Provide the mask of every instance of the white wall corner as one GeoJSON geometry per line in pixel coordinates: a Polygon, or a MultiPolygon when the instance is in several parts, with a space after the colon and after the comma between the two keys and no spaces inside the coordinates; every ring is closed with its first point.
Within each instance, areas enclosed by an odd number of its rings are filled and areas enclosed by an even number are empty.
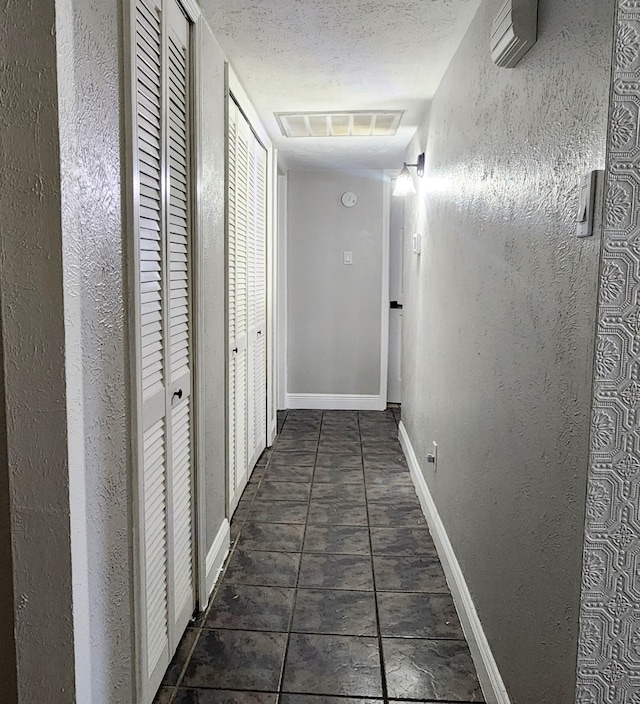
{"type": "Polygon", "coordinates": [[[381,411],[386,409],[386,399],[379,395],[345,395],[323,394],[303,394],[289,393],[286,397],[286,409],[293,409],[322,410],[346,410],[369,411],[381,411]]]}
{"type": "Polygon", "coordinates": [[[207,601],[211,595],[222,570],[225,561],[230,549],[230,525],[229,520],[225,518],[207,555],[206,560],[206,571],[207,601]]]}
{"type": "Polygon", "coordinates": [[[491,650],[462,571],[421,469],[415,452],[405,426],[401,420],[399,427],[399,439],[405,455],[417,493],[446,576],[462,626],[477,672],[478,676],[487,704],[510,704],[510,700],[491,650]]]}

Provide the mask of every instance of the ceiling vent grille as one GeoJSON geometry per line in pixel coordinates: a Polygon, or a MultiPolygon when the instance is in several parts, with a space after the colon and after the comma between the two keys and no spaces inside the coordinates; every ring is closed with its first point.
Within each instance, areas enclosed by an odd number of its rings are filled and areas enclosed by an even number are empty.
{"type": "Polygon", "coordinates": [[[275,113],[283,135],[290,138],[311,137],[387,137],[396,135],[404,111],[358,111],[352,112],[275,113]]]}

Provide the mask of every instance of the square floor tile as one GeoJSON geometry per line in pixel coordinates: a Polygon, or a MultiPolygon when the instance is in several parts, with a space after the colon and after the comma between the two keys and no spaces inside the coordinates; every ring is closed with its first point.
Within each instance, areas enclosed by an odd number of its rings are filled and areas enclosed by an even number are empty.
{"type": "Polygon", "coordinates": [[[176,697],[173,704],[276,704],[278,695],[275,693],[266,693],[228,690],[184,689],[180,688],[176,697]]]}
{"type": "Polygon", "coordinates": [[[377,639],[346,636],[292,634],[284,672],[283,691],[288,692],[374,697],[382,697],[381,671],[377,639]]]}
{"type": "Polygon", "coordinates": [[[304,544],[303,552],[318,553],[343,554],[370,555],[370,548],[369,532],[366,527],[354,526],[312,524],[307,526],[304,544]]]}
{"type": "Polygon", "coordinates": [[[438,556],[430,534],[426,527],[372,527],[370,531],[373,555],[410,556],[438,556]]]}
{"type": "Polygon", "coordinates": [[[300,560],[300,554],[277,552],[248,551],[236,549],[233,554],[223,576],[223,580],[228,584],[242,584],[266,586],[276,586],[295,587],[300,560]]]}
{"type": "Polygon", "coordinates": [[[312,482],[314,471],[312,466],[298,467],[300,466],[269,466],[266,471],[264,477],[266,481],[285,482],[300,482],[307,483],[312,482]]]}
{"type": "Polygon", "coordinates": [[[311,496],[312,500],[316,500],[320,501],[325,500],[347,499],[360,502],[364,504],[366,500],[364,486],[364,482],[361,484],[342,484],[314,483],[311,496]]]}
{"type": "Polygon", "coordinates": [[[323,421],[321,432],[321,438],[336,440],[345,439],[360,443],[360,431],[357,422],[353,422],[338,424],[331,422],[323,421]]]}
{"type": "Polygon", "coordinates": [[[318,436],[313,439],[300,439],[296,438],[277,440],[274,449],[274,457],[282,453],[297,452],[309,452],[307,453],[317,452],[318,444],[318,436]]]}
{"type": "Polygon", "coordinates": [[[419,506],[419,501],[414,487],[410,484],[397,484],[392,483],[388,484],[367,484],[367,501],[370,503],[378,503],[389,504],[393,506],[400,504],[409,504],[413,503],[419,506]]]}
{"type": "Polygon", "coordinates": [[[313,479],[314,483],[343,484],[364,484],[364,474],[362,468],[358,467],[341,467],[337,468],[331,467],[316,467],[313,479]]]}
{"type": "Polygon", "coordinates": [[[369,468],[363,471],[367,485],[408,485],[413,486],[413,481],[408,469],[397,470],[381,469],[371,469],[369,468]]]}
{"type": "Polygon", "coordinates": [[[301,552],[304,533],[304,525],[299,525],[264,522],[254,522],[248,521],[244,524],[238,544],[239,548],[247,550],[261,550],[287,552],[301,552]]]}
{"type": "Polygon", "coordinates": [[[206,628],[217,628],[284,632],[288,630],[295,594],[294,589],[245,585],[223,585],[217,593],[211,609],[205,623],[206,628]]]}
{"type": "Polygon", "coordinates": [[[381,556],[374,556],[374,570],[377,590],[382,591],[424,592],[435,593],[449,593],[449,589],[439,560],[434,558],[422,556],[387,557],[381,556]]]}
{"type": "Polygon", "coordinates": [[[408,466],[404,458],[398,459],[381,455],[370,455],[363,459],[363,465],[365,469],[381,469],[389,471],[408,471],[408,466]]]}
{"type": "Polygon", "coordinates": [[[369,439],[365,439],[361,441],[364,456],[381,454],[390,455],[400,455],[404,456],[401,445],[397,439],[393,440],[389,440],[388,438],[382,438],[373,440],[369,439]]]}
{"type": "Polygon", "coordinates": [[[256,499],[248,510],[246,514],[249,520],[260,522],[302,524],[306,523],[309,506],[308,501],[272,501],[256,499]]]}
{"type": "Polygon", "coordinates": [[[304,553],[302,558],[298,586],[301,587],[354,590],[373,590],[373,577],[370,557],[355,555],[328,555],[304,553]]]}
{"type": "Polygon", "coordinates": [[[199,630],[192,628],[187,628],[180,642],[177,650],[163,679],[163,685],[170,686],[177,685],[183,670],[190,656],[199,634],[199,630]]]}
{"type": "Polygon", "coordinates": [[[311,491],[311,484],[307,483],[293,482],[279,482],[263,480],[256,497],[260,501],[269,500],[275,501],[284,500],[303,501],[308,499],[311,491]]]}
{"type": "Polygon", "coordinates": [[[375,596],[373,592],[326,590],[298,589],[292,631],[304,633],[313,633],[336,634],[360,636],[375,636],[377,633],[375,596]]]}
{"type": "Polygon", "coordinates": [[[417,527],[426,528],[426,520],[420,506],[412,502],[411,504],[401,504],[394,506],[382,504],[369,504],[368,508],[369,522],[371,526],[390,527],[394,526],[399,527],[417,527]]]}
{"type": "Polygon", "coordinates": [[[308,519],[309,523],[325,523],[337,525],[357,525],[366,526],[368,523],[366,504],[359,500],[345,498],[333,500],[312,500],[309,506],[309,514],[308,519]]]}
{"type": "Polygon", "coordinates": [[[280,704],[379,704],[380,700],[359,697],[355,698],[343,697],[334,697],[323,695],[312,695],[290,694],[283,693],[280,697],[280,704]]]}
{"type": "Polygon", "coordinates": [[[252,631],[224,630],[203,630],[184,675],[182,685],[188,687],[220,688],[239,690],[247,689],[277,692],[288,635],[282,633],[268,633],[252,631]]]}
{"type": "Polygon", "coordinates": [[[383,647],[388,693],[390,698],[398,699],[437,700],[471,702],[480,702],[484,700],[467,645],[462,641],[399,639],[391,639],[383,638],[383,647]]]}
{"type": "Polygon", "coordinates": [[[316,452],[307,452],[281,451],[275,452],[275,450],[271,457],[267,467],[274,467],[305,466],[315,466],[316,452]]]}
{"type": "Polygon", "coordinates": [[[381,636],[444,639],[463,639],[464,635],[451,596],[446,594],[430,594],[387,592],[380,592],[378,596],[378,606],[381,636]]]}
{"type": "Polygon", "coordinates": [[[361,451],[360,435],[356,433],[352,436],[348,435],[329,435],[323,433],[320,437],[320,441],[318,451],[323,454],[329,454],[333,453],[355,455],[360,455],[361,451]]]}
{"type": "Polygon", "coordinates": [[[316,461],[316,467],[355,467],[362,468],[362,457],[360,451],[353,453],[338,453],[334,452],[318,453],[316,461]]]}
{"type": "Polygon", "coordinates": [[[176,689],[175,687],[169,687],[163,686],[158,690],[152,704],[168,704],[170,703],[176,689]]]}

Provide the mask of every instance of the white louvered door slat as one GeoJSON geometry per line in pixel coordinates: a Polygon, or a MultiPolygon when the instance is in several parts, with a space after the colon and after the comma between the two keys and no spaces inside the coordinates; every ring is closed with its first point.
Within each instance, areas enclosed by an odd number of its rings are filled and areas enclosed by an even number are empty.
{"type": "Polygon", "coordinates": [[[227,478],[229,510],[233,511],[239,499],[236,476],[237,462],[236,454],[237,430],[236,426],[237,404],[235,395],[236,379],[236,328],[235,319],[236,297],[236,263],[235,259],[236,247],[236,157],[237,127],[237,107],[231,102],[229,106],[228,145],[228,189],[227,212],[228,234],[227,254],[228,297],[227,301],[228,317],[228,422],[228,454],[227,478]]]}
{"type": "Polygon", "coordinates": [[[137,218],[139,277],[138,301],[139,307],[139,370],[142,398],[142,432],[140,497],[142,514],[141,527],[141,615],[144,623],[143,676],[151,691],[156,687],[170,660],[168,586],[168,537],[165,517],[167,508],[167,466],[165,421],[164,312],[164,281],[161,124],[162,100],[161,68],[162,64],[162,17],[160,5],[156,0],[139,0],[136,4],[135,21],[136,157],[140,197],[137,218]]]}
{"type": "Polygon", "coordinates": [[[228,188],[228,310],[229,361],[228,397],[229,425],[229,457],[228,478],[230,511],[233,511],[250,473],[266,444],[266,338],[265,331],[266,299],[266,151],[257,139],[245,117],[231,97],[229,101],[228,188]]]}
{"type": "Polygon", "coordinates": [[[248,237],[249,167],[249,147],[250,131],[243,115],[238,111],[236,142],[236,227],[235,250],[235,386],[234,390],[236,423],[235,442],[235,491],[240,496],[247,478],[248,463],[247,450],[247,340],[248,294],[248,237]]]}
{"type": "Polygon", "coordinates": [[[135,138],[137,281],[137,367],[141,429],[139,494],[140,510],[140,635],[142,704],[151,703],[194,609],[193,470],[191,386],[190,192],[189,97],[189,23],[176,0],[134,0],[135,138]]]}
{"type": "Polygon", "coordinates": [[[258,444],[257,451],[258,457],[266,446],[267,438],[267,369],[266,356],[267,352],[266,337],[266,306],[267,288],[266,265],[267,261],[266,252],[267,230],[267,154],[265,149],[258,143],[257,174],[257,191],[256,200],[257,204],[258,232],[256,254],[258,262],[256,281],[256,307],[259,332],[256,353],[257,365],[256,363],[257,374],[255,378],[256,389],[257,427],[258,444]]]}
{"type": "Polygon", "coordinates": [[[250,342],[249,359],[249,446],[250,470],[257,461],[266,446],[266,282],[266,199],[267,158],[265,149],[255,137],[251,143],[250,166],[251,218],[250,236],[250,269],[251,273],[249,283],[250,317],[248,337],[250,342]]]}
{"type": "Polygon", "coordinates": [[[171,0],[170,5],[167,60],[168,124],[168,226],[167,259],[169,267],[169,345],[168,349],[169,363],[171,466],[170,478],[172,551],[171,574],[174,628],[176,633],[182,634],[194,610],[193,473],[191,406],[191,342],[192,338],[190,257],[191,251],[189,193],[190,176],[189,153],[188,84],[188,22],[175,2],[171,0]]]}

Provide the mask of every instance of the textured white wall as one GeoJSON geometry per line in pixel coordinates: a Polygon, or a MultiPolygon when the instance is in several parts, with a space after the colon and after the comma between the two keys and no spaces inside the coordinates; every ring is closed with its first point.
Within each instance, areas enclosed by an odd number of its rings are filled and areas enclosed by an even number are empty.
{"type": "Polygon", "coordinates": [[[225,105],[224,56],[209,28],[204,24],[202,34],[203,93],[202,97],[202,155],[203,181],[201,191],[202,215],[202,241],[204,249],[204,346],[206,357],[202,360],[205,379],[205,454],[207,550],[209,550],[225,517],[226,506],[225,491],[225,439],[226,435],[225,390],[225,370],[226,348],[224,331],[225,327],[225,158],[225,105]]]}
{"type": "Polygon", "coordinates": [[[122,143],[123,33],[119,0],[90,3],[77,0],[57,0],[58,83],[60,98],[60,154],[61,158],[69,456],[69,478],[73,555],[74,612],[78,700],[99,704],[124,704],[133,698],[130,553],[132,545],[129,510],[131,486],[127,302],[125,257],[127,247],[122,214],[123,179],[122,143]]]}
{"type": "MultiPolygon", "coordinates": [[[[2,601],[2,610],[11,610],[15,617],[16,664],[19,672],[18,699],[19,703],[44,702],[67,704],[74,699],[74,668],[64,352],[65,341],[62,276],[62,234],[60,210],[60,179],[58,141],[58,101],[56,82],[55,0],[6,4],[0,11],[0,155],[0,289],[6,413],[7,455],[0,468],[3,475],[2,486],[8,483],[11,515],[14,602],[2,601]]],[[[2,701],[16,702],[10,680],[8,690],[2,689],[2,701]]]]}
{"type": "MultiPolygon", "coordinates": [[[[127,226],[123,219],[123,66],[124,34],[120,1],[93,3],[70,0],[52,0],[35,10],[30,3],[7,6],[1,13],[4,58],[7,62],[0,86],[3,102],[0,167],[2,218],[1,298],[6,377],[8,461],[11,471],[0,479],[0,498],[8,485],[11,500],[16,616],[16,646],[20,702],[67,703],[74,700],[94,704],[130,704],[134,697],[131,550],[132,546],[129,375],[127,333],[127,226]]],[[[205,268],[205,450],[207,550],[225,516],[224,391],[224,58],[210,31],[204,27],[201,46],[203,62],[202,236],[205,268]]],[[[3,618],[0,647],[10,652],[12,618],[3,618]]],[[[3,697],[13,704],[10,671],[3,680],[3,697]]],[[[11,584],[1,584],[5,607],[11,598],[11,584]]],[[[2,663],[12,670],[9,654],[2,663]]]]}
{"type": "Polygon", "coordinates": [[[403,363],[403,417],[466,578],[494,654],[514,704],[569,704],[574,694],[596,302],[600,239],[578,240],[575,235],[578,175],[604,165],[614,1],[540,0],[539,42],[515,70],[498,70],[490,61],[488,36],[501,0],[485,0],[434,98],[430,112],[410,150],[410,158],[427,147],[427,170],[420,197],[407,201],[405,329],[403,363]],[[433,439],[438,442],[438,466],[435,474],[424,460],[433,439]],[[410,254],[409,234],[424,233],[422,256],[410,254]]]}
{"type": "Polygon", "coordinates": [[[380,335],[383,216],[383,171],[290,171],[288,179],[288,244],[287,257],[288,310],[288,393],[377,395],[380,391],[380,335]],[[348,209],[341,204],[341,194],[352,190],[359,198],[356,206],[348,209]],[[345,250],[353,252],[353,266],[344,266],[342,256],[345,250]]]}

